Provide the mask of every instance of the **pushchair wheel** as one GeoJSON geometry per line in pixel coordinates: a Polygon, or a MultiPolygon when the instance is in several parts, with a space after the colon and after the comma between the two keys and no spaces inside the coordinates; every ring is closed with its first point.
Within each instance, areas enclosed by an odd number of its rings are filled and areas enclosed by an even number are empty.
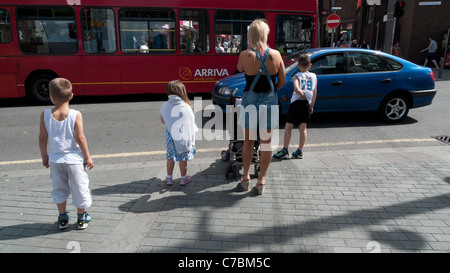
{"type": "Polygon", "coordinates": [[[230,159],[230,155],[229,151],[222,150],[224,151],[221,152],[221,156],[224,161],[229,161],[230,159]]]}
{"type": "Polygon", "coordinates": [[[260,177],[259,176],[260,170],[260,166],[259,164],[255,164],[254,167],[254,173],[256,178],[260,177]]]}

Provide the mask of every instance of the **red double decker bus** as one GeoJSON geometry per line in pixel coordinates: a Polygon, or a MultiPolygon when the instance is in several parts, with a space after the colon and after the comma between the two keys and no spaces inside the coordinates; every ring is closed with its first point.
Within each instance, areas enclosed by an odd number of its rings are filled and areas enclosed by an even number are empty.
{"type": "Polygon", "coordinates": [[[167,81],[181,79],[190,93],[210,92],[215,82],[221,78],[235,73],[239,53],[247,48],[247,28],[255,18],[266,18],[271,30],[268,45],[286,54],[305,48],[316,47],[317,19],[318,4],[316,0],[281,1],[251,0],[244,1],[234,0],[221,1],[199,0],[130,0],[126,2],[119,0],[0,0],[0,98],[28,97],[39,103],[48,103],[48,82],[55,77],[66,77],[72,82],[75,95],[115,95],[145,93],[164,93],[167,81]]]}

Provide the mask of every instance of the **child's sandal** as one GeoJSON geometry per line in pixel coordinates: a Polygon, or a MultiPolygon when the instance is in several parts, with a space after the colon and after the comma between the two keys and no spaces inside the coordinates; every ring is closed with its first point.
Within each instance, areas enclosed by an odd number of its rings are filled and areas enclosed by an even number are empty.
{"type": "Polygon", "coordinates": [[[187,175],[186,176],[183,180],[183,178],[180,179],[180,184],[181,186],[185,186],[187,184],[191,181],[191,176],[187,175]]]}
{"type": "Polygon", "coordinates": [[[165,181],[167,186],[172,186],[173,184],[173,179],[171,178],[166,177],[165,181]]]}

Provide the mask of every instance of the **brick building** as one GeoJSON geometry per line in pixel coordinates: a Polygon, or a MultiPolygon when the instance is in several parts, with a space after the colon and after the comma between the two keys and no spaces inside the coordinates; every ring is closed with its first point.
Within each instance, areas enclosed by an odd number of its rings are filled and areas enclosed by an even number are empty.
{"type": "MultiPolygon", "coordinates": [[[[439,50],[443,50],[441,44],[443,37],[443,32],[450,28],[450,0],[443,0],[439,1],[431,0],[404,0],[405,4],[404,13],[402,17],[396,19],[395,26],[394,40],[399,41],[402,49],[403,57],[417,64],[422,64],[427,55],[426,51],[421,54],[420,50],[425,48],[429,45],[428,36],[432,37],[439,45],[439,50]]],[[[335,42],[342,38],[349,40],[357,39],[359,44],[365,39],[372,49],[382,50],[384,43],[386,24],[382,18],[387,14],[389,0],[377,0],[382,5],[368,5],[375,1],[360,0],[323,0],[323,9],[327,11],[329,16],[332,12],[332,6],[342,8],[335,11],[341,18],[341,24],[335,31],[335,42]]],[[[320,34],[320,42],[321,46],[330,46],[332,38],[330,37],[331,31],[326,25],[325,21],[327,16],[322,16],[320,34]]]]}

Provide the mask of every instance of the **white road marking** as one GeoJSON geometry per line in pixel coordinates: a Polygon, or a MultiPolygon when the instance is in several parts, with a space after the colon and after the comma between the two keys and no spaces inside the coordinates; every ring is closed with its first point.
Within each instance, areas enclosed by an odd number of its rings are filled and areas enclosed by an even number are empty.
{"type": "MultiPolygon", "coordinates": [[[[433,138],[426,138],[422,139],[404,139],[382,140],[353,141],[343,142],[322,143],[312,144],[306,144],[305,147],[317,147],[340,146],[358,145],[377,144],[395,143],[412,142],[428,142],[439,141],[433,138]]],[[[165,149],[164,151],[150,151],[127,153],[103,154],[96,155],[92,155],[92,159],[118,158],[131,157],[143,156],[158,155],[162,155],[166,153],[165,149]]],[[[6,165],[40,163],[42,159],[31,159],[29,160],[5,161],[0,161],[0,166],[6,165]]],[[[228,148],[222,147],[220,148],[209,148],[197,149],[197,153],[208,152],[219,152],[228,148]]],[[[289,145],[294,148],[298,145],[289,145]]]]}

